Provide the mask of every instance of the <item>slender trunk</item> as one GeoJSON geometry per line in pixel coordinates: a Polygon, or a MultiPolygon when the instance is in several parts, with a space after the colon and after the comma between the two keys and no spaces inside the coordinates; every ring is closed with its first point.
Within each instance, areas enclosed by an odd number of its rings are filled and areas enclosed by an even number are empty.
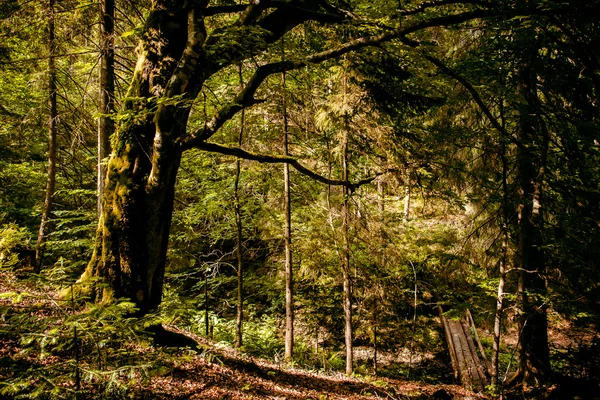
{"type": "Polygon", "coordinates": [[[55,23],[54,6],[55,0],[49,0],[48,9],[48,93],[49,118],[48,125],[48,171],[46,188],[40,226],[37,239],[36,250],[35,272],[40,272],[42,266],[45,240],[48,232],[49,217],[52,211],[53,199],[55,188],[56,178],[57,128],[57,108],[56,67],[55,58],[56,54],[55,23]]]}
{"type": "MultiPolygon", "coordinates": [[[[353,371],[353,350],[352,311],[352,286],[350,272],[350,252],[348,226],[349,222],[349,200],[348,202],[349,192],[345,185],[342,190],[343,195],[342,214],[343,266],[343,278],[344,300],[345,330],[346,360],[346,374],[350,375],[353,371]]],[[[343,179],[347,180],[347,135],[345,135],[343,150],[344,165],[343,172],[343,179]]]]}
{"type": "Polygon", "coordinates": [[[408,169],[405,173],[404,183],[405,187],[404,209],[403,212],[403,220],[404,222],[408,221],[408,220],[410,216],[410,202],[411,198],[410,191],[411,190],[410,185],[410,172],[408,169]]]}
{"type": "MultiPolygon", "coordinates": [[[[384,214],[385,209],[383,181],[381,179],[377,181],[378,201],[378,208],[381,226],[379,234],[382,241],[379,253],[379,264],[383,271],[385,267],[385,256],[383,248],[384,232],[383,227],[385,223],[384,214]]],[[[377,319],[379,310],[377,298],[378,294],[377,286],[374,294],[372,316],[373,314],[373,341],[374,353],[373,362],[374,374],[377,375],[378,371],[378,317],[377,319]]]]}
{"type": "MultiPolygon", "coordinates": [[[[348,227],[349,223],[349,191],[347,187],[343,185],[342,190],[343,199],[342,206],[342,229],[343,251],[343,279],[344,301],[345,329],[346,361],[346,374],[351,375],[353,371],[353,344],[352,315],[352,285],[350,273],[350,248],[348,227]]],[[[349,124],[349,118],[346,111],[344,118],[344,129],[342,141],[342,180],[348,181],[348,146],[349,124]]],[[[346,75],[344,78],[344,105],[346,101],[347,81],[346,75]]]]}
{"type": "MultiPolygon", "coordinates": [[[[238,282],[237,297],[236,335],[236,341],[235,346],[239,348],[243,345],[242,329],[243,319],[243,269],[242,246],[242,224],[239,191],[239,182],[241,170],[241,162],[238,158],[236,162],[236,172],[234,190],[234,201],[236,228],[236,245],[237,267],[237,278],[238,282]]],[[[242,146],[244,126],[244,109],[241,113],[239,137],[238,138],[238,147],[242,146]]],[[[239,73],[240,86],[243,87],[242,68],[240,64],[239,73]]]]}
{"type": "Polygon", "coordinates": [[[236,246],[237,268],[237,302],[236,325],[236,338],[235,347],[241,347],[243,343],[242,331],[243,317],[243,272],[242,245],[242,225],[240,208],[239,195],[240,160],[236,160],[236,167],[235,190],[235,210],[236,232],[236,246]]]}
{"type": "Polygon", "coordinates": [[[208,340],[209,336],[209,308],[208,287],[208,272],[206,272],[205,275],[204,289],[205,305],[204,303],[205,309],[205,335],[208,340]]]}
{"type": "Polygon", "coordinates": [[[508,195],[508,163],[506,155],[506,146],[503,140],[501,149],[502,167],[502,186],[503,190],[502,215],[502,238],[501,253],[499,269],[499,278],[497,302],[494,325],[494,337],[493,344],[492,365],[491,384],[497,387],[499,380],[499,361],[501,330],[501,325],[503,313],[504,288],[506,273],[506,267],[508,244],[508,195]]]}
{"type": "MultiPolygon", "coordinates": [[[[285,345],[285,351],[284,356],[286,361],[292,361],[293,357],[294,341],[294,320],[293,297],[293,275],[292,262],[291,239],[291,206],[290,187],[289,164],[284,163],[284,203],[285,225],[284,232],[285,254],[285,281],[286,287],[285,291],[286,297],[286,322],[285,345]]],[[[289,141],[288,122],[286,98],[286,73],[282,72],[282,102],[283,120],[284,142],[284,155],[289,156],[289,141]]],[[[284,57],[283,37],[282,39],[282,59],[284,57]]]]}
{"type": "Polygon", "coordinates": [[[115,127],[114,122],[110,114],[114,113],[114,92],[115,90],[114,81],[114,19],[115,5],[114,0],[101,0],[101,17],[100,40],[101,56],[100,77],[100,99],[99,110],[100,116],[98,121],[97,154],[98,159],[97,164],[97,176],[98,216],[102,216],[102,200],[104,192],[104,182],[106,174],[106,167],[105,162],[110,153],[110,138],[114,131],[115,127]]]}
{"type": "Polygon", "coordinates": [[[414,265],[411,261],[410,263],[413,271],[414,285],[413,310],[413,316],[411,338],[410,351],[409,362],[408,377],[410,378],[412,368],[412,364],[414,349],[414,345],[416,330],[417,311],[418,291],[418,285],[416,271],[414,265]]]}

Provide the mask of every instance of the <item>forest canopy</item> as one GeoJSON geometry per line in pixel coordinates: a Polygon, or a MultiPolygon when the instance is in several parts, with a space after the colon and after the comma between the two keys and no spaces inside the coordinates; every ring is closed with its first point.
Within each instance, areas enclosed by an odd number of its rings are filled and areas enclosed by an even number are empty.
{"type": "Polygon", "coordinates": [[[413,1],[259,0],[103,0],[91,3],[77,0],[9,1],[0,3],[0,275],[2,360],[0,395],[61,398],[81,394],[127,396],[143,380],[162,375],[175,354],[154,355],[165,362],[147,372],[149,349],[173,342],[199,350],[195,338],[236,347],[241,352],[311,369],[449,383],[459,363],[445,334],[453,322],[468,314],[466,336],[478,343],[485,386],[470,388],[493,395],[517,389],[533,398],[566,382],[592,394],[600,365],[598,260],[600,255],[600,147],[598,95],[600,88],[598,1],[462,0],[413,1]],[[68,360],[70,370],[60,369],[59,359],[68,360]]]}

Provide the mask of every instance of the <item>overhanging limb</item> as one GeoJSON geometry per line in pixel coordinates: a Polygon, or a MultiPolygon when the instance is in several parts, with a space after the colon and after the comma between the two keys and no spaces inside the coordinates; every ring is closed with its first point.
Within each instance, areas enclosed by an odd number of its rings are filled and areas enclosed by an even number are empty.
{"type": "Polygon", "coordinates": [[[342,180],[329,179],[305,167],[296,159],[289,156],[279,155],[263,154],[246,151],[238,147],[232,147],[206,142],[196,143],[195,147],[205,151],[235,156],[244,159],[256,161],[264,163],[286,163],[292,166],[299,172],[315,180],[329,185],[346,186],[349,190],[354,191],[361,186],[370,183],[379,176],[393,170],[387,170],[376,174],[368,178],[363,179],[357,182],[353,182],[342,180]]]}

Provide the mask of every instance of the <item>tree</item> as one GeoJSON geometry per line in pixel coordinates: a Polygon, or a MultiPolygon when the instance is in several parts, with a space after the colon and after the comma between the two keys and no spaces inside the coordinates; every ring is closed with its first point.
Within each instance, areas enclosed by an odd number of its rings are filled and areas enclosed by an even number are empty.
{"type": "MultiPolygon", "coordinates": [[[[343,286],[344,293],[343,304],[345,323],[346,366],[346,374],[351,375],[353,371],[353,335],[352,312],[352,292],[353,290],[351,277],[349,224],[350,222],[349,199],[350,193],[347,186],[342,186],[342,199],[341,212],[342,224],[341,228],[342,244],[342,264],[343,286]]],[[[347,109],[347,94],[348,78],[347,73],[344,69],[343,84],[343,103],[342,107],[344,111],[343,120],[342,151],[342,181],[349,181],[348,171],[349,163],[348,143],[349,145],[349,117],[347,109]]]]}
{"type": "Polygon", "coordinates": [[[102,200],[104,189],[104,182],[106,173],[105,160],[108,156],[110,152],[110,138],[114,132],[114,127],[113,114],[115,109],[114,100],[115,96],[114,35],[115,35],[114,20],[115,5],[114,0],[101,0],[100,48],[100,98],[98,126],[98,136],[97,155],[98,159],[97,168],[97,174],[98,216],[102,215],[102,200]]]}
{"type": "Polygon", "coordinates": [[[57,127],[58,125],[57,96],[56,55],[57,49],[55,35],[55,21],[54,0],[49,0],[48,7],[48,105],[49,109],[48,128],[48,169],[44,203],[37,240],[36,249],[35,271],[39,272],[42,266],[44,247],[44,242],[48,233],[48,226],[50,214],[52,209],[56,183],[57,159],[57,127]]]}
{"type": "MultiPolygon", "coordinates": [[[[287,362],[292,361],[293,357],[294,341],[294,316],[293,293],[293,269],[292,265],[291,212],[290,181],[290,175],[289,164],[284,163],[283,173],[284,193],[283,199],[284,207],[284,217],[285,221],[284,232],[285,260],[284,264],[285,274],[285,297],[286,319],[285,344],[285,351],[284,356],[287,362]]],[[[283,135],[284,149],[284,155],[289,157],[289,129],[286,98],[286,72],[284,71],[281,78],[282,90],[283,135]]],[[[282,60],[285,60],[285,46],[283,38],[281,42],[282,50],[282,60]]]]}
{"type": "Polygon", "coordinates": [[[454,24],[493,13],[479,9],[423,20],[408,21],[398,27],[376,34],[355,39],[300,59],[268,62],[256,68],[252,77],[232,101],[226,104],[198,129],[190,130],[187,124],[194,102],[206,80],[242,60],[262,54],[288,31],[308,21],[339,24],[351,18],[348,13],[328,3],[298,0],[287,3],[272,3],[268,1],[240,6],[209,6],[207,1],[191,2],[183,6],[175,0],[154,0],[147,18],[138,50],[138,62],[120,115],[121,120],[107,168],[107,179],[93,256],[82,278],[95,276],[105,280],[107,285],[92,289],[97,299],[132,298],[142,314],[157,307],[161,299],[166,255],[173,205],[175,183],[182,152],[193,147],[269,162],[286,162],[321,181],[349,186],[350,182],[330,180],[312,173],[294,159],[269,155],[257,155],[207,142],[219,129],[239,111],[260,102],[255,96],[262,82],[270,75],[325,61],[357,49],[391,40],[428,27],[454,24]],[[238,14],[237,18],[210,18],[216,16],[222,17],[232,13],[238,14]],[[225,25],[214,25],[226,20],[225,25]]]}
{"type": "MultiPolygon", "coordinates": [[[[234,205],[236,232],[236,247],[237,269],[237,303],[236,326],[236,347],[241,347],[243,343],[242,325],[243,323],[243,305],[244,301],[243,286],[243,273],[244,273],[242,229],[243,229],[242,223],[239,187],[241,168],[241,159],[236,159],[236,167],[234,189],[234,205]]],[[[244,117],[244,110],[241,111],[240,126],[238,141],[238,146],[241,148],[243,141],[244,126],[245,122],[244,117]]],[[[243,88],[243,81],[242,68],[240,64],[239,70],[240,84],[243,88]]]]}
{"type": "Polygon", "coordinates": [[[536,386],[548,381],[551,372],[549,353],[547,311],[546,258],[544,248],[542,203],[549,137],[543,121],[540,117],[540,110],[536,84],[537,78],[536,63],[537,47],[526,46],[524,50],[529,50],[530,57],[526,56],[516,73],[519,79],[518,94],[524,101],[519,110],[519,118],[516,138],[524,145],[517,149],[517,167],[519,186],[518,225],[518,245],[516,265],[519,269],[518,284],[521,312],[519,323],[520,337],[519,347],[520,363],[520,373],[525,383],[536,386]]]}

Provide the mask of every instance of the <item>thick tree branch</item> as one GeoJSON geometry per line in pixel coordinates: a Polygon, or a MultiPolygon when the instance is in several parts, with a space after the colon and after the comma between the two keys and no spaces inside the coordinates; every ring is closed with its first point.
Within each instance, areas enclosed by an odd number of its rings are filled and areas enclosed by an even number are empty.
{"type": "Polygon", "coordinates": [[[252,0],[246,7],[238,20],[233,26],[242,26],[251,24],[255,22],[260,16],[263,11],[269,7],[271,0],[252,0]]]}
{"type": "Polygon", "coordinates": [[[205,126],[181,139],[180,144],[183,150],[198,146],[200,142],[207,140],[227,121],[242,109],[260,102],[254,98],[254,94],[265,79],[270,75],[300,68],[335,58],[347,53],[369,46],[374,46],[409,34],[430,27],[456,24],[477,18],[494,15],[490,12],[485,10],[476,10],[458,14],[435,18],[425,21],[421,21],[407,27],[397,29],[378,35],[370,36],[348,41],[339,47],[314,54],[303,60],[288,60],[266,64],[259,67],[244,89],[235,97],[233,101],[217,112],[210,121],[206,122],[205,126]]]}
{"type": "Polygon", "coordinates": [[[248,4],[233,5],[213,6],[207,8],[204,12],[204,16],[212,16],[222,14],[242,13],[239,20],[236,23],[237,26],[244,25],[248,25],[256,21],[256,20],[265,9],[272,8],[281,9],[287,12],[302,13],[311,19],[320,22],[339,22],[344,16],[348,17],[352,15],[348,11],[334,7],[326,3],[322,4],[326,12],[321,12],[304,7],[298,2],[298,4],[275,0],[267,1],[260,1],[253,1],[248,4]]]}
{"type": "Polygon", "coordinates": [[[244,11],[247,7],[247,5],[242,4],[240,5],[227,5],[215,6],[207,7],[203,14],[206,16],[213,16],[221,14],[227,14],[236,13],[244,11]]]}
{"type": "Polygon", "coordinates": [[[354,183],[348,181],[331,179],[325,177],[314,172],[300,164],[298,160],[290,156],[262,154],[247,151],[237,147],[230,147],[208,142],[201,142],[196,145],[197,148],[210,152],[235,156],[244,159],[256,161],[263,163],[287,163],[295,168],[299,172],[315,180],[329,185],[344,186],[348,187],[352,192],[361,186],[370,183],[379,176],[390,171],[380,172],[373,176],[354,183]]]}
{"type": "Polygon", "coordinates": [[[319,1],[311,0],[293,0],[289,2],[285,2],[274,0],[255,0],[246,6],[239,19],[230,26],[216,29],[207,37],[202,48],[204,59],[202,65],[202,73],[204,80],[226,67],[252,57],[266,50],[270,44],[274,43],[293,28],[308,21],[327,22],[341,22],[346,18],[345,14],[338,15],[323,10],[319,1]]]}
{"type": "Polygon", "coordinates": [[[487,7],[491,7],[495,5],[487,1],[479,0],[440,0],[436,1],[430,1],[424,2],[413,8],[409,9],[404,9],[399,11],[399,15],[405,16],[417,14],[422,12],[429,8],[430,8],[448,5],[471,4],[487,7]]]}

